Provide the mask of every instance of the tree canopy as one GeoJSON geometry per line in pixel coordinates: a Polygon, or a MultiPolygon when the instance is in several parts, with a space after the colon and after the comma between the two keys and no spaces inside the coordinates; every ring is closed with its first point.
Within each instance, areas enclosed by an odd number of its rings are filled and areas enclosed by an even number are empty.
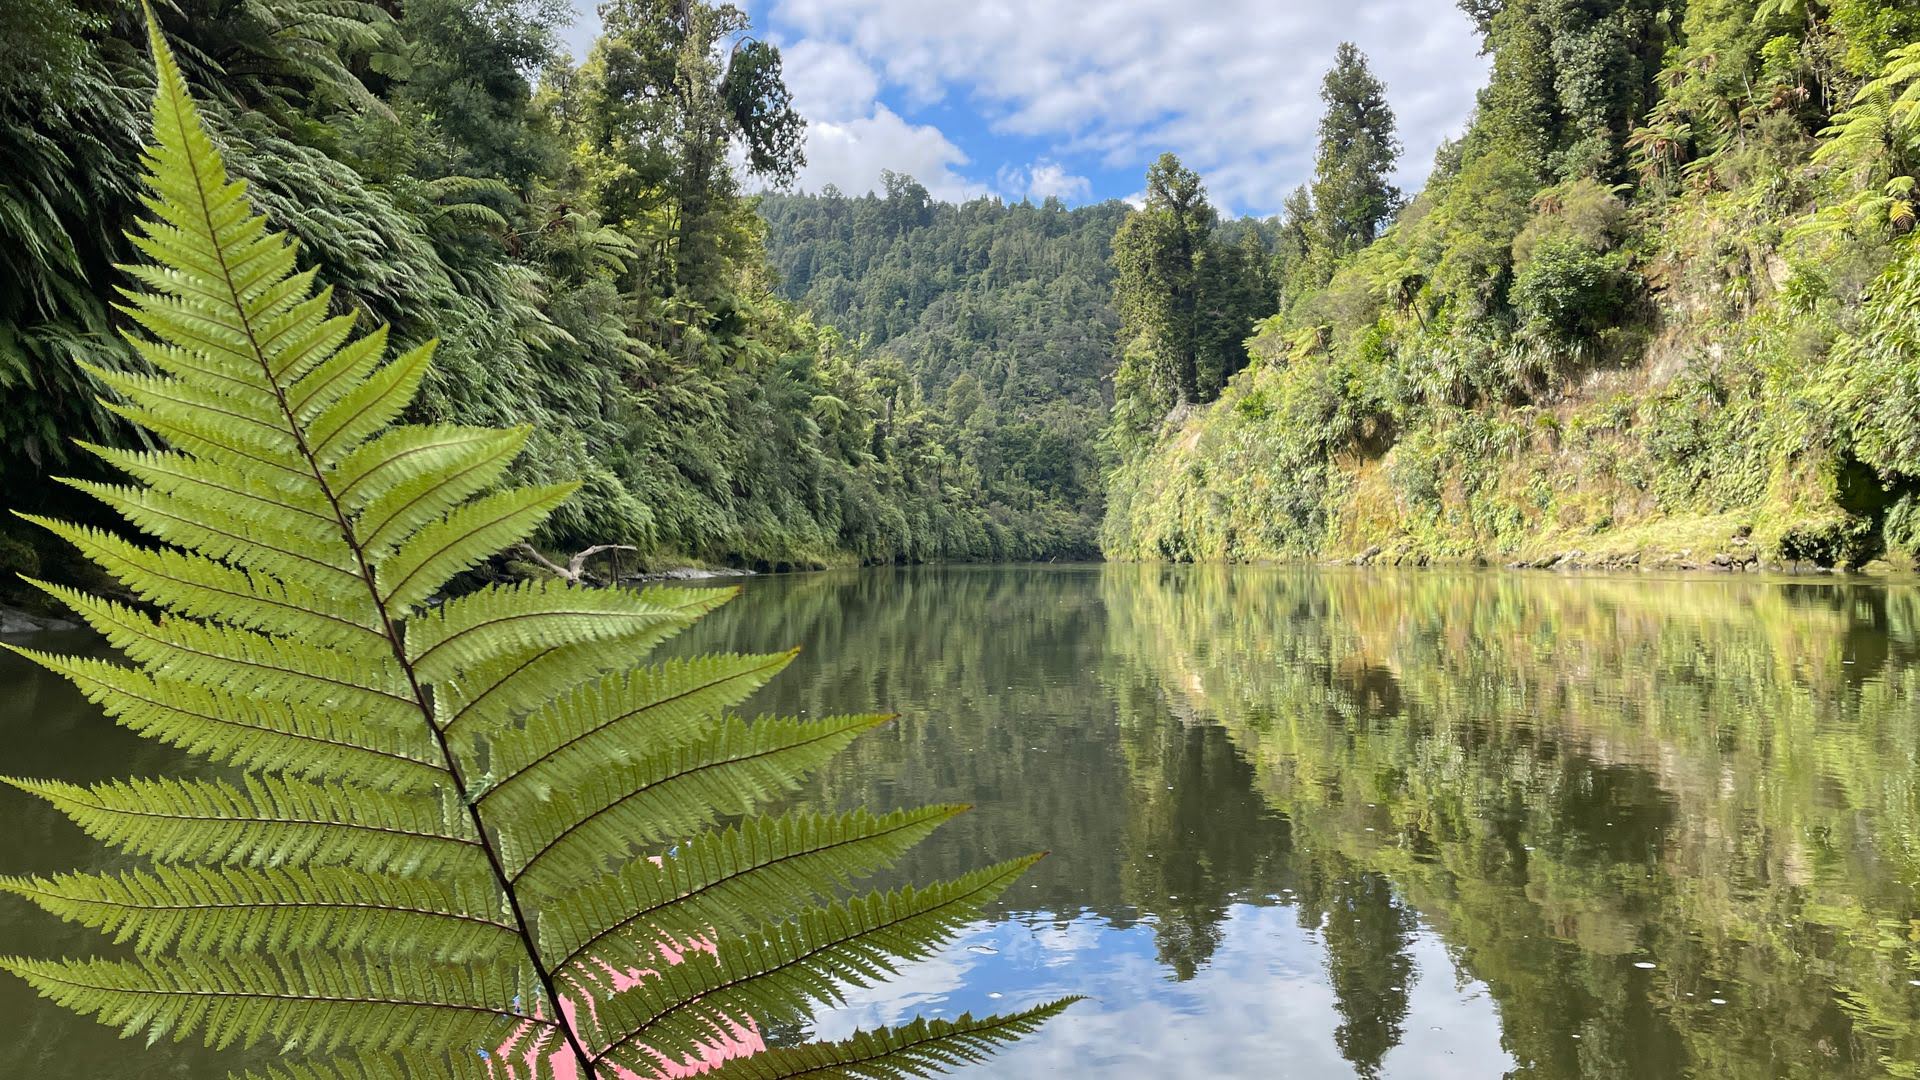
{"type": "MultiPolygon", "coordinates": [[[[371,3],[287,0],[241,5],[185,0],[158,11],[234,172],[250,181],[269,221],[290,231],[333,283],[336,306],[389,322],[397,344],[440,338],[440,359],[414,407],[413,418],[536,427],[518,477],[583,479],[587,492],[548,522],[542,541],[561,547],[616,542],[639,548],[639,566],[694,560],[771,567],[872,560],[986,557],[1059,548],[1060,537],[1029,541],[1029,520],[996,514],[978,490],[953,482],[946,430],[901,423],[888,364],[781,298],[767,266],[762,226],[743,185],[790,181],[803,159],[803,126],[784,84],[779,53],[732,4],[630,0],[607,6],[605,33],[577,67],[555,53],[553,31],[567,9],[543,0],[418,0],[395,10],[371,3]]],[[[96,403],[96,385],[71,362],[76,356],[108,372],[140,367],[120,335],[126,320],[102,299],[114,265],[128,260],[143,95],[152,82],[134,12],[106,3],[8,5],[0,17],[4,47],[20,56],[0,73],[0,148],[13,164],[0,194],[0,253],[11,288],[0,290],[0,382],[14,397],[0,425],[0,468],[22,509],[88,513],[45,475],[75,465],[66,436],[111,443],[138,437],[96,403]]],[[[18,568],[80,572],[63,550],[0,524],[0,559],[18,568]]],[[[1082,496],[1072,515],[1097,513],[1097,497],[1082,496]]]]}
{"type": "Polygon", "coordinates": [[[1115,305],[1120,314],[1119,363],[1115,376],[1114,433],[1125,447],[1151,434],[1168,415],[1216,398],[1226,379],[1246,364],[1244,341],[1255,321],[1271,313],[1274,303],[1264,233],[1243,226],[1241,243],[1233,243],[1219,227],[1219,214],[1209,202],[1200,177],[1171,154],[1163,154],[1147,173],[1143,206],[1126,216],[1114,238],[1115,305]]]}
{"type": "Polygon", "coordinates": [[[1335,63],[1324,78],[1321,96],[1326,108],[1319,126],[1312,195],[1318,238],[1333,259],[1371,243],[1399,207],[1402,195],[1389,179],[1402,149],[1395,133],[1395,119],[1386,99],[1386,87],[1372,74],[1366,58],[1352,43],[1342,43],[1336,52],[1335,63]]]}

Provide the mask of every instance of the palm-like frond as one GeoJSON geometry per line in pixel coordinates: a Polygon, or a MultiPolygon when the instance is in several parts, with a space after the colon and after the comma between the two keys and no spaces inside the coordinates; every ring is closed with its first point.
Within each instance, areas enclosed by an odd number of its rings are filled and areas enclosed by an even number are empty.
{"type": "MultiPolygon", "coordinates": [[[[730,595],[719,590],[591,589],[556,582],[495,586],[429,605],[457,575],[527,535],[571,493],[571,486],[494,488],[529,433],[442,425],[393,427],[427,376],[432,345],[387,359],[384,330],[358,336],[224,170],[158,30],[154,145],[145,162],[151,195],[124,311],[143,331],[130,339],[156,374],[91,373],[118,394],[109,407],[168,446],[156,451],[88,447],[130,479],[124,484],[78,483],[157,544],[39,518],[141,598],[137,607],[45,584],[132,663],[21,652],[71,680],[124,726],[229,767],[216,779],[139,778],[87,786],[15,777],[4,782],[47,800],[93,836],[148,863],[123,873],[0,879],[3,890],[133,947],[132,960],[0,960],[51,1000],[150,1039],[197,1037],[214,1046],[270,1041],[297,1057],[260,1080],[462,1080],[549,1076],[560,1061],[588,1080],[645,1075],[704,1051],[719,1034],[790,1018],[937,948],[1032,862],[1023,858],[933,886],[844,897],[855,880],[893,860],[962,808],[759,818],[752,812],[887,717],[743,720],[732,713],[794,655],[715,656],[638,666],[636,657],[730,595]]],[[[1059,1011],[1059,1004],[1008,1017],[913,1025],[755,1058],[749,1076],[905,1076],[973,1060],[1059,1011]]]]}
{"type": "Polygon", "coordinates": [[[1821,132],[1822,142],[1811,159],[1847,177],[1856,190],[1848,197],[1816,213],[1794,231],[1802,236],[1850,228],[1869,233],[1886,229],[1902,233],[1913,227],[1915,216],[1913,197],[1916,170],[1920,170],[1920,42],[1890,51],[1881,74],[1861,87],[1847,108],[1834,115],[1832,125],[1821,132]]]}

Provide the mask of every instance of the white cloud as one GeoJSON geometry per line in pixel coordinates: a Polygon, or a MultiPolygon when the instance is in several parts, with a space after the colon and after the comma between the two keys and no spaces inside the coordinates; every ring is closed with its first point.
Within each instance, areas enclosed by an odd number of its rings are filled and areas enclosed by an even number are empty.
{"type": "Polygon", "coordinates": [[[782,48],[783,73],[797,109],[808,119],[806,150],[808,163],[798,176],[799,189],[816,191],[830,183],[850,194],[861,194],[877,188],[883,168],[912,175],[940,199],[958,200],[985,193],[985,185],[967,179],[958,169],[970,163],[967,155],[935,126],[911,123],[877,101],[881,87],[880,74],[852,48],[841,42],[807,38],[782,48]]]}
{"type": "Polygon", "coordinates": [[[815,192],[830,183],[852,196],[876,189],[883,168],[908,174],[921,182],[938,199],[959,201],[986,193],[985,185],[967,179],[957,169],[969,162],[966,154],[934,126],[911,124],[883,105],[873,105],[871,114],[838,121],[812,120],[808,126],[806,147],[807,165],[799,172],[798,188],[815,192]]]}
{"type": "MultiPolygon", "coordinates": [[[[1233,212],[1271,213],[1311,172],[1321,79],[1342,39],[1359,44],[1386,85],[1406,148],[1397,179],[1411,191],[1423,182],[1440,141],[1461,132],[1487,68],[1467,19],[1446,0],[1297,0],[1283,7],[1264,0],[1215,0],[1170,4],[1160,0],[1060,0],[1030,4],[985,0],[963,5],[921,0],[757,0],[750,6],[759,30],[782,45],[788,83],[810,125],[805,189],[831,182],[852,193],[875,187],[882,167],[913,174],[941,198],[965,198],[992,190],[1015,197],[1085,198],[1092,193],[1071,170],[1119,169],[1140,175],[1158,153],[1169,149],[1205,176],[1216,203],[1233,212]],[[970,178],[968,156],[939,127],[907,121],[881,103],[882,96],[911,110],[942,102],[984,116],[996,133],[1042,142],[1048,154],[1026,166],[988,161],[970,178]]],[[[579,57],[599,27],[590,0],[572,0],[580,18],[561,35],[579,57]]]]}
{"type": "MultiPolygon", "coordinates": [[[[798,189],[816,191],[831,183],[849,194],[861,194],[878,187],[883,168],[913,175],[940,199],[959,200],[986,193],[986,185],[967,179],[956,170],[969,163],[967,155],[934,126],[908,122],[879,102],[881,76],[858,52],[844,43],[823,39],[806,39],[782,46],[783,77],[799,112],[808,119],[806,152],[809,162],[798,176],[798,189]]],[[[559,35],[576,59],[584,58],[601,26],[591,0],[572,0],[575,20],[559,35]]],[[[744,155],[736,152],[734,166],[744,176],[744,155]]]]}
{"type": "Polygon", "coordinates": [[[1053,196],[1068,201],[1084,200],[1090,197],[1092,185],[1087,177],[1070,173],[1065,166],[1047,159],[1040,159],[1024,167],[1002,166],[997,175],[996,189],[1010,200],[1030,199],[1039,203],[1053,196]]]}
{"type": "Polygon", "coordinates": [[[870,116],[880,90],[879,75],[850,46],[836,42],[808,39],[782,49],[783,76],[798,110],[812,122],[830,122],[870,116]]]}
{"type": "Polygon", "coordinates": [[[1310,173],[1321,78],[1340,40],[1353,40],[1365,51],[1388,88],[1407,150],[1399,176],[1405,186],[1418,187],[1441,140],[1461,130],[1486,71],[1469,23],[1452,5],[1435,0],[1300,0],[1283,8],[1262,0],[1210,0],[1205,4],[1168,4],[1161,0],[1085,0],[1079,3],[1021,4],[992,0],[965,5],[889,0],[776,0],[770,6],[774,23],[815,44],[836,42],[915,106],[946,100],[987,116],[996,132],[1050,141],[1055,161],[1086,156],[1108,168],[1143,168],[1160,150],[1172,150],[1206,176],[1216,200],[1235,210],[1269,213],[1310,173]]]}

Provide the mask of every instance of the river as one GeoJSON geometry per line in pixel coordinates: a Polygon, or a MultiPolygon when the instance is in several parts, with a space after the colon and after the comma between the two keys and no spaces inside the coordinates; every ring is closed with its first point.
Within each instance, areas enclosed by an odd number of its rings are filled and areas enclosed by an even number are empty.
{"type": "MultiPolygon", "coordinates": [[[[902,720],[859,743],[801,796],[816,805],[974,804],[903,863],[900,876],[934,877],[1035,850],[1052,853],[949,949],[816,1018],[809,1030],[828,1037],[913,1014],[1003,1011],[1069,992],[1091,998],[973,1075],[980,1077],[1867,1077],[1916,1075],[1920,1038],[1920,590],[1910,584],[1727,576],[1676,577],[1141,566],[887,569],[762,578],[670,649],[806,649],[750,711],[899,711],[902,720]]],[[[183,758],[119,732],[66,686],[11,655],[0,659],[0,772],[86,780],[183,768],[183,758]]],[[[0,976],[0,1063],[35,1080],[219,1077],[238,1057],[168,1046],[149,1056],[0,976]]],[[[0,874],[113,864],[53,812],[10,790],[0,794],[0,874]]],[[[98,940],[0,896],[0,954],[97,952],[98,940]]],[[[83,635],[29,641],[48,649],[89,645],[83,635]]]]}

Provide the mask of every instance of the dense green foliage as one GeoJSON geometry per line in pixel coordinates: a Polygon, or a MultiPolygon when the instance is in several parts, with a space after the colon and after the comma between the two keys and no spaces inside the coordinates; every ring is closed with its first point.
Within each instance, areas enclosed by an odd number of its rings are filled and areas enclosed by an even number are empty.
{"type": "MultiPolygon", "coordinates": [[[[1376,552],[1402,558],[1655,558],[1681,564],[1748,545],[1764,560],[1849,564],[1913,557],[1920,378],[1913,303],[1915,174],[1920,153],[1920,8],[1858,0],[1808,3],[1742,0],[1508,0],[1462,4],[1484,30],[1493,73],[1466,135],[1441,149],[1427,184],[1374,243],[1345,253],[1325,234],[1319,191],[1290,199],[1280,236],[1281,308],[1255,335],[1252,364],[1203,415],[1185,417],[1114,473],[1103,540],[1108,554],[1127,558],[1248,559],[1376,552]]],[[[1329,93],[1328,130],[1343,130],[1348,97],[1329,93]]]]}
{"type": "Polygon", "coordinates": [[[1314,180],[1311,189],[1318,241],[1334,259],[1371,242],[1401,203],[1401,194],[1388,180],[1401,149],[1395,134],[1395,119],[1386,101],[1384,85],[1371,73],[1364,55],[1350,43],[1339,45],[1334,65],[1324,79],[1321,97],[1326,106],[1319,128],[1314,180]]]}
{"type": "Polygon", "coordinates": [[[706,1060],[716,1076],[927,1075],[1033,1029],[1062,1003],[1003,1017],[930,1022],[759,1052],[758,1024],[782,1024],[935,948],[1034,861],[1022,858],[934,885],[835,898],[847,883],[889,863],[959,809],[769,817],[752,813],[887,716],[741,720],[730,712],[794,655],[710,656],[644,666],[635,659],[728,596],[723,591],[591,589],[555,582],[489,587],[429,606],[452,578],[538,527],[580,484],[496,486],[530,432],[450,424],[391,426],[429,378],[433,341],[387,358],[388,326],[353,338],[354,315],[330,315],[331,297],[228,174],[157,28],[154,144],[143,157],[148,198],[126,311],[141,329],[129,338],[155,375],[94,371],[120,398],[107,407],[170,448],[145,452],[88,446],[133,483],[71,482],[159,544],[39,518],[163,615],[47,584],[133,665],[20,650],[73,681],[127,728],[230,767],[214,779],[144,778],[91,785],[9,778],[149,869],[0,881],[0,887],[133,947],[135,959],[0,960],[52,1001],[149,1039],[200,1037],[211,1047],[271,1041],[288,1058],[260,1075],[286,1080],[530,1080],[560,1065],[582,1080],[654,1075],[659,1066],[706,1060]]]}
{"type": "Polygon", "coordinates": [[[919,456],[945,488],[974,501],[989,525],[987,554],[1005,558],[1083,557],[1095,553],[1104,465],[1099,456],[1116,322],[1112,306],[1111,240],[1127,209],[1115,201],[1069,210],[1053,199],[1038,205],[983,198],[956,205],[933,201],[922,184],[889,172],[880,192],[850,198],[831,190],[817,196],[769,195],[760,200],[771,262],[785,296],[871,350],[882,428],[902,451],[919,456]]]}
{"type": "Polygon", "coordinates": [[[1120,312],[1119,362],[1114,378],[1113,436],[1124,450],[1154,433],[1161,418],[1215,398],[1227,379],[1246,365],[1245,341],[1254,323],[1272,312],[1272,286],[1266,279],[1268,258],[1260,230],[1242,225],[1238,245],[1219,224],[1217,212],[1210,204],[1199,176],[1165,153],[1148,171],[1142,207],[1127,215],[1113,239],[1115,305],[1120,312]]]}
{"type": "Polygon", "coordinates": [[[1200,337],[1209,319],[1202,293],[1203,264],[1218,220],[1197,174],[1183,167],[1173,154],[1164,154],[1148,172],[1143,206],[1124,221],[1114,239],[1115,299],[1121,315],[1121,364],[1116,376],[1116,409],[1125,425],[1129,413],[1151,409],[1160,414],[1202,402],[1200,337]]]}
{"type": "MultiPolygon", "coordinates": [[[[868,357],[775,296],[745,182],[783,182],[799,164],[801,126],[782,83],[778,50],[745,35],[746,19],[733,5],[629,0],[608,7],[605,35],[577,68],[555,58],[551,29],[568,9],[545,0],[415,0],[395,9],[358,0],[270,0],[247,4],[184,0],[159,10],[228,159],[276,226],[291,231],[336,287],[335,306],[392,324],[396,344],[441,338],[440,358],[412,414],[416,420],[534,425],[517,477],[582,479],[586,493],[552,518],[543,535],[553,544],[631,543],[647,564],[689,559],[752,565],[979,556],[1026,550],[1026,520],[994,520],[972,490],[943,482],[942,445],[886,422],[893,365],[868,357]]],[[[119,0],[36,1],[0,9],[0,151],[10,163],[0,197],[0,380],[11,404],[0,424],[0,468],[16,508],[73,514],[89,512],[46,481],[49,468],[78,466],[62,434],[116,443],[137,436],[94,402],[99,385],[71,362],[75,357],[107,370],[138,370],[141,362],[119,337],[127,322],[102,299],[135,214],[141,105],[151,81],[135,10],[119,0]]],[[[24,547],[18,531],[0,532],[0,563],[28,570],[65,549],[24,547]]]]}
{"type": "MultiPolygon", "coordinates": [[[[337,286],[335,305],[391,323],[396,343],[444,342],[411,419],[534,426],[518,479],[580,478],[587,490],[545,526],[550,544],[628,543],[643,566],[686,560],[766,567],[963,558],[1263,558],[1371,551],[1412,558],[1535,557],[1576,549],[1630,555],[1672,535],[1672,559],[1750,536],[1769,559],[1851,563],[1912,553],[1917,504],[1910,280],[1920,149],[1920,12],[1868,0],[1468,0],[1492,67],[1468,131],[1440,151],[1423,191],[1406,199],[1389,180],[1399,150],[1388,89],[1351,45],[1338,50],[1325,77],[1315,171],[1272,221],[1219,221],[1199,178],[1169,155],[1148,173],[1143,207],[936,202],[911,178],[887,173],[880,193],[746,196],[797,174],[802,133],[772,49],[729,4],[627,0],[608,6],[605,36],[577,67],[554,59],[555,5],[536,0],[417,0],[396,16],[370,2],[187,0],[162,12],[234,169],[337,286]]],[[[141,369],[99,287],[129,253],[142,66],[135,19],[118,0],[31,1],[0,13],[0,151],[14,164],[0,195],[0,267],[18,287],[0,292],[0,470],[25,510],[87,514],[46,472],[73,463],[58,431],[116,443],[139,435],[96,403],[97,382],[69,358],[112,372],[141,369]]],[[[64,552],[7,527],[0,563],[73,577],[64,552]]]]}

